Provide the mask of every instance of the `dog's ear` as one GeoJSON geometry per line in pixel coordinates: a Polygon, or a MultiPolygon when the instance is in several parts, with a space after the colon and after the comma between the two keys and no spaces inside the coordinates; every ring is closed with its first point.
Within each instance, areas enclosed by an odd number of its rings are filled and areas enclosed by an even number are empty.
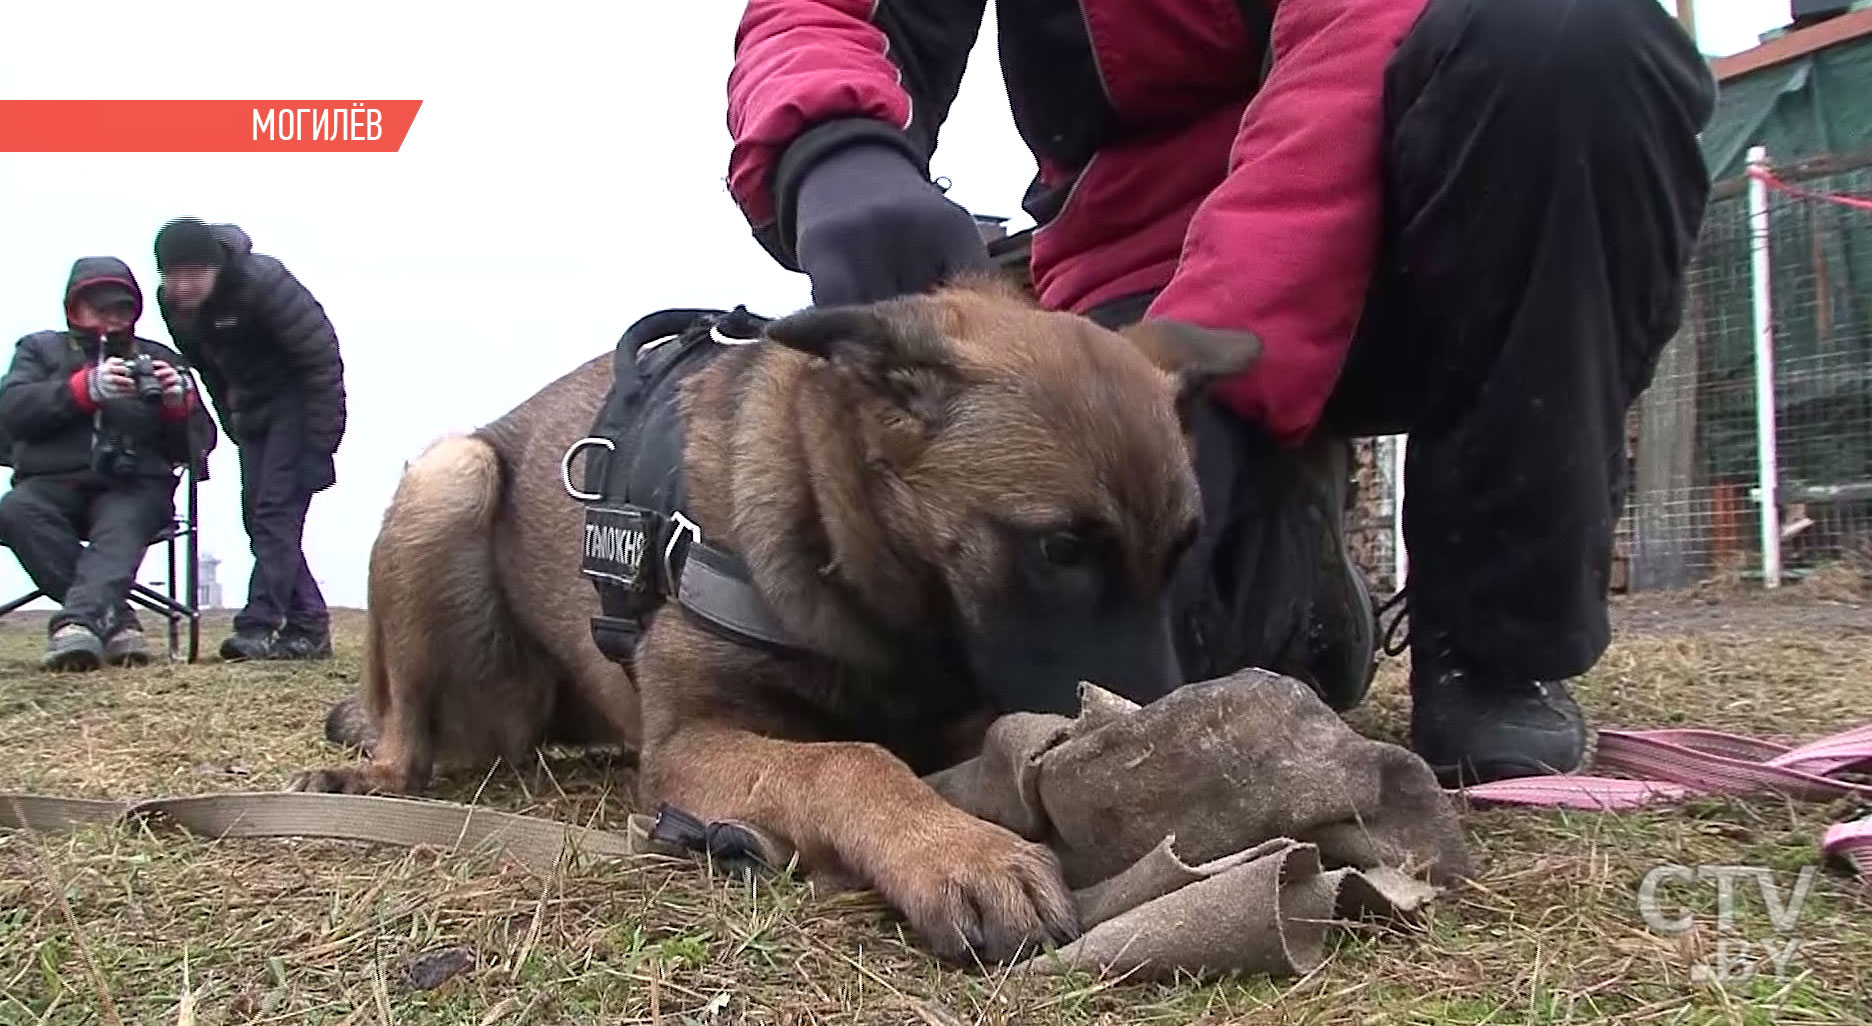
{"type": "Polygon", "coordinates": [[[911,302],[895,301],[874,304],[808,308],[768,323],[765,334],[768,340],[823,360],[901,415],[906,415],[927,430],[937,425],[961,384],[953,349],[935,325],[911,302]]]}
{"type": "Polygon", "coordinates": [[[1145,319],[1119,332],[1161,369],[1173,375],[1176,382],[1176,404],[1180,414],[1186,414],[1191,404],[1215,382],[1241,373],[1253,365],[1261,353],[1261,340],[1250,331],[1206,328],[1183,321],[1164,319],[1145,319]]]}

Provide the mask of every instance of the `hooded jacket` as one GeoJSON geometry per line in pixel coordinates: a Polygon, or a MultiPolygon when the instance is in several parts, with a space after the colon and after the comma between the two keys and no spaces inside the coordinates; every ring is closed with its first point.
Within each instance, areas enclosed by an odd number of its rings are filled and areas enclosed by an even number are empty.
{"type": "Polygon", "coordinates": [[[261,433],[288,413],[303,414],[306,455],[329,460],[342,440],[348,418],[342,361],[336,331],[318,301],[276,257],[254,252],[250,237],[235,224],[210,225],[224,255],[213,291],[201,306],[190,312],[176,309],[158,286],[158,308],[178,348],[196,369],[228,435],[236,441],[261,433]]]}
{"type": "Polygon", "coordinates": [[[201,473],[217,439],[214,426],[200,402],[185,360],[169,348],[129,332],[103,337],[72,322],[73,300],[80,289],[109,281],[127,287],[133,297],[138,318],[143,312],[144,296],[127,263],[114,257],[84,257],[74,262],[65,289],[67,329],[35,332],[20,339],[4,379],[0,379],[0,451],[15,470],[15,480],[34,476],[86,474],[92,470],[95,445],[102,438],[121,439],[135,454],[135,474],[141,477],[167,476],[193,456],[201,473]],[[180,409],[149,403],[134,395],[95,402],[89,393],[88,374],[104,357],[113,355],[130,361],[141,353],[181,371],[187,394],[180,409]]]}

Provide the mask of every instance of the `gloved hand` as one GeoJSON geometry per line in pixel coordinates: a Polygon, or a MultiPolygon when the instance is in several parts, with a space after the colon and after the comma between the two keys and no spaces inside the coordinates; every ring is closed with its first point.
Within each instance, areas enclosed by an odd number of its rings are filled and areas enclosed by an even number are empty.
{"type": "Polygon", "coordinates": [[[834,152],[810,168],[799,185],[795,205],[796,251],[801,267],[810,277],[814,305],[865,303],[922,292],[959,271],[988,266],[987,251],[971,213],[944,197],[902,153],[882,144],[856,144],[834,152]]]}
{"type": "Polygon", "coordinates": [[[156,360],[152,362],[152,371],[161,389],[162,404],[173,409],[184,405],[187,398],[186,385],[180,373],[165,361],[156,360]]]}
{"type": "Polygon", "coordinates": [[[108,357],[92,368],[87,379],[87,387],[93,402],[100,402],[106,399],[126,398],[135,393],[135,383],[127,363],[119,357],[108,357]]]}

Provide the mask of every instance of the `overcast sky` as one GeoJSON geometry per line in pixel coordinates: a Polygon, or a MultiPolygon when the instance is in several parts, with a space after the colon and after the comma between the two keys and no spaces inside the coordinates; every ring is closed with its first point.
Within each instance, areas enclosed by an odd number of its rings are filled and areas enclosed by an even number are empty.
{"type": "MultiPolygon", "coordinates": [[[[259,250],[280,257],[325,305],[342,340],[351,422],[338,458],[338,485],[315,499],[307,530],[307,557],[332,605],[363,605],[366,553],[403,463],[441,432],[472,428],[499,415],[578,362],[608,349],[631,319],[664,306],[745,304],[758,313],[780,314],[809,302],[805,278],[779,270],[755,243],[722,184],[728,144],[723,97],[740,3],[719,0],[675,4],[566,2],[489,5],[471,16],[458,4],[196,0],[0,3],[0,98],[419,99],[425,102],[399,154],[0,154],[0,337],[63,326],[61,290],[73,258],[106,253],[129,260],[150,300],[139,333],[169,341],[154,304],[153,232],[168,218],[185,215],[241,224],[259,250]]],[[[933,164],[963,206],[1028,224],[1017,205],[1034,168],[1008,116],[992,40],[992,10],[933,164]]],[[[202,491],[204,547],[224,560],[219,576],[227,605],[242,602],[250,560],[239,522],[237,454],[224,441],[202,491]]],[[[1786,0],[1699,0],[1699,43],[1713,56],[1744,49],[1786,18],[1786,0]]],[[[12,559],[0,559],[0,596],[31,587],[12,559]]],[[[144,580],[162,574],[159,551],[146,563],[144,580]]]]}

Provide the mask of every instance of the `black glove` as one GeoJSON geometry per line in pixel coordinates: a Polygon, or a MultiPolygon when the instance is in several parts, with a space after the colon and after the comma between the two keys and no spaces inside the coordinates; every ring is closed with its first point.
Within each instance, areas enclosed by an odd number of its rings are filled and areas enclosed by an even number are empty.
{"type": "Polygon", "coordinates": [[[813,303],[820,306],[870,302],[921,292],[960,271],[989,265],[986,248],[972,214],[943,196],[902,153],[886,145],[856,144],[836,151],[810,168],[798,187],[795,209],[796,252],[801,268],[810,276],[813,303]]]}

